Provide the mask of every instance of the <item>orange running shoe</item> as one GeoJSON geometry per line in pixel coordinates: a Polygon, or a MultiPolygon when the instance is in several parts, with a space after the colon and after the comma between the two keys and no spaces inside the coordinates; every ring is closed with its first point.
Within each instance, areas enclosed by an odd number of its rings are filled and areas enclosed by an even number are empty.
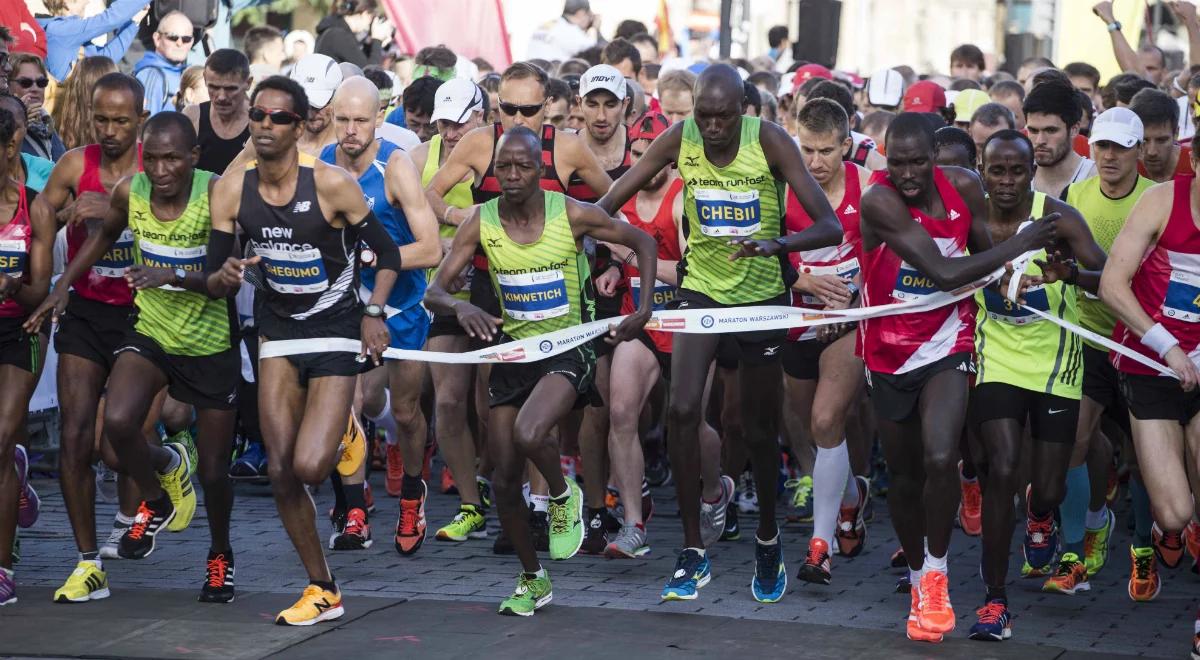
{"type": "Polygon", "coordinates": [[[1128,593],[1131,599],[1137,602],[1148,602],[1155,599],[1161,590],[1161,581],[1157,569],[1155,554],[1153,548],[1149,547],[1136,548],[1131,546],[1130,550],[1131,562],[1131,573],[1128,585],[1128,593]]]}
{"type": "Polygon", "coordinates": [[[825,540],[815,537],[810,540],[806,557],[799,571],[798,578],[811,583],[829,585],[831,581],[831,562],[829,545],[825,540]]]}
{"type": "Polygon", "coordinates": [[[920,626],[919,614],[921,609],[921,598],[919,585],[913,585],[911,592],[911,602],[906,631],[907,636],[910,640],[917,641],[935,643],[939,643],[943,641],[943,634],[939,632],[928,631],[920,626]]]}
{"type": "Polygon", "coordinates": [[[1083,561],[1076,553],[1066,551],[1061,558],[1055,573],[1044,582],[1042,589],[1045,592],[1073,595],[1077,592],[1091,590],[1086,566],[1083,561]]]}
{"type": "Polygon", "coordinates": [[[399,497],[401,493],[404,471],[402,453],[398,445],[386,445],[386,471],[385,488],[388,495],[394,497],[399,497]]]}
{"type": "Polygon", "coordinates": [[[400,513],[396,528],[395,541],[395,548],[403,555],[412,555],[419,549],[425,539],[426,529],[425,503],[427,495],[427,487],[422,480],[420,499],[400,499],[400,513]]]}
{"type": "Polygon", "coordinates": [[[1188,524],[1184,531],[1183,536],[1187,550],[1193,561],[1191,569],[1193,573],[1200,573],[1200,526],[1194,520],[1188,524]]]}
{"type": "Polygon", "coordinates": [[[921,604],[918,614],[920,627],[927,631],[939,633],[951,632],[955,626],[955,615],[951,605],[948,590],[948,579],[946,574],[941,571],[927,569],[920,580],[921,604]]]}
{"type": "Polygon", "coordinates": [[[840,507],[837,525],[835,532],[835,539],[839,555],[851,558],[858,556],[864,548],[867,531],[864,515],[864,511],[868,495],[869,486],[863,478],[859,477],[855,479],[859,489],[859,495],[856,505],[848,507],[844,506],[840,507]]]}
{"type": "Polygon", "coordinates": [[[961,460],[959,464],[960,470],[961,500],[958,515],[960,526],[964,533],[973,537],[981,535],[982,527],[982,498],[981,487],[977,479],[969,481],[961,476],[961,460]]]}
{"type": "Polygon", "coordinates": [[[444,465],[441,472],[441,492],[444,494],[458,494],[457,486],[449,468],[444,465]]]}
{"type": "Polygon", "coordinates": [[[1184,542],[1182,532],[1163,531],[1155,521],[1152,527],[1153,546],[1159,561],[1165,568],[1174,569],[1181,563],[1184,550],[1184,542]]]}

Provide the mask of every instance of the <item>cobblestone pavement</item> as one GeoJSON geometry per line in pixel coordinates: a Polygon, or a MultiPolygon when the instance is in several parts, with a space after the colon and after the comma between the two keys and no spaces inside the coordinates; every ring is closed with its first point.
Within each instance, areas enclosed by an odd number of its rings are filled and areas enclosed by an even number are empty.
{"type": "MultiPolygon", "coordinates": [[[[656,489],[656,514],[648,528],[652,553],[637,560],[621,561],[580,555],[566,562],[546,563],[555,587],[554,607],[582,607],[712,615],[718,617],[831,625],[895,635],[895,644],[908,644],[902,635],[908,597],[892,593],[900,572],[889,567],[889,556],[898,545],[882,499],[876,499],[865,552],[853,560],[834,559],[834,584],[825,588],[792,580],[782,602],[768,606],[753,601],[748,588],[753,570],[753,526],[743,514],[741,541],[717,544],[710,552],[715,577],[694,602],[660,603],[658,593],[671,570],[682,537],[671,489],[656,489]]],[[[1018,579],[1019,536],[1014,535],[1013,579],[1009,591],[1014,614],[1015,641],[1081,651],[1182,658],[1191,638],[1198,577],[1184,567],[1164,573],[1164,590],[1155,602],[1134,604],[1125,593],[1129,567],[1126,506],[1118,505],[1118,532],[1110,563],[1092,580],[1092,590],[1073,597],[1040,593],[1040,582],[1018,579]]],[[[394,550],[391,537],[398,509],[397,501],[384,495],[382,475],[374,475],[377,509],[372,519],[375,544],[365,551],[330,553],[330,562],[351,610],[355,596],[493,603],[510,594],[519,568],[514,557],[498,557],[491,553],[492,538],[457,544],[433,541],[433,531],[453,515],[458,499],[432,491],[428,502],[429,540],[414,557],[402,557],[394,550]]],[[[267,486],[238,483],[233,525],[239,596],[256,592],[298,594],[307,581],[278,520],[267,486]]],[[[202,504],[189,530],[161,536],[157,552],[141,562],[111,561],[105,563],[114,595],[131,590],[199,589],[208,539],[202,504]]],[[[19,587],[58,587],[76,563],[75,549],[56,482],[38,479],[35,483],[43,499],[42,517],[33,529],[22,531],[22,562],[16,566],[19,587]]],[[[951,551],[951,592],[959,618],[955,637],[964,637],[984,593],[977,572],[979,541],[956,532],[951,551]]],[[[794,576],[805,550],[809,529],[788,523],[782,531],[789,574],[794,576]]],[[[324,515],[333,500],[327,487],[316,493],[322,533],[330,530],[324,515]]],[[[115,506],[97,505],[101,539],[105,538],[115,506]]],[[[499,524],[490,516],[489,533],[494,538],[499,524]]],[[[72,607],[103,608],[104,602],[72,607]]]]}

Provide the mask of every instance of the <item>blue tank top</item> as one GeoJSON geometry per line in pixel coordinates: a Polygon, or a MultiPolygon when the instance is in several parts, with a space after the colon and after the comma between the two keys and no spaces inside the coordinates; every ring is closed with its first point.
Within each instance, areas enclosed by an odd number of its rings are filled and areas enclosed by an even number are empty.
{"type": "MultiPolygon", "coordinates": [[[[388,203],[384,175],[387,163],[393,151],[400,149],[397,145],[382,139],[377,139],[379,146],[375,159],[358,180],[368,206],[383,225],[393,240],[400,246],[414,243],[415,239],[404,212],[388,203]]],[[[423,270],[400,270],[386,305],[399,311],[420,303],[425,293],[426,283],[423,270]]],[[[361,271],[361,283],[367,292],[373,291],[375,279],[375,269],[364,266],[361,271]]],[[[319,158],[328,164],[336,164],[335,159],[336,144],[326,145],[319,158]]]]}

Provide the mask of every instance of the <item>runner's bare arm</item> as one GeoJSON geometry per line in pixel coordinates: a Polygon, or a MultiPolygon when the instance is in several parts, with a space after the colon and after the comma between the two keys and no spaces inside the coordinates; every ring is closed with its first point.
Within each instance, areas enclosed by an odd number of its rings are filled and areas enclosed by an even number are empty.
{"type": "Polygon", "coordinates": [[[399,247],[403,269],[422,269],[436,266],[440,260],[441,248],[437,221],[420,184],[420,176],[412,161],[399,148],[391,154],[385,172],[388,203],[401,207],[414,237],[415,242],[399,247]]]}
{"type": "MultiPolygon", "coordinates": [[[[627,223],[613,219],[596,205],[578,202],[567,198],[567,212],[575,238],[579,242],[586,235],[600,241],[621,245],[635,250],[639,272],[648,273],[657,272],[657,244],[651,236],[627,223]]],[[[636,312],[620,323],[606,338],[611,343],[617,343],[631,339],[643,328],[653,308],[654,286],[643,286],[641,290],[636,312]]]]}
{"type": "Polygon", "coordinates": [[[474,129],[462,138],[439,168],[425,188],[426,197],[432,210],[439,223],[454,226],[460,225],[470,214],[464,210],[449,207],[444,200],[444,196],[456,185],[470,174],[475,177],[481,177],[491,160],[493,127],[490,125],[474,129]],[[483,156],[487,157],[487,162],[483,162],[483,156]]]}
{"type": "Polygon", "coordinates": [[[235,241],[236,219],[239,212],[244,176],[234,175],[220,178],[211,188],[210,199],[210,214],[212,225],[207,250],[205,271],[206,275],[206,294],[215,299],[223,298],[240,289],[245,266],[257,264],[261,259],[257,256],[247,259],[239,258],[233,251],[235,241]]]}
{"type": "Polygon", "coordinates": [[[683,129],[683,123],[674,124],[653,141],[641,158],[623,175],[612,185],[596,204],[608,214],[613,216],[630,199],[657,175],[664,167],[674,164],[679,152],[683,129]]]}
{"type": "MultiPolygon", "coordinates": [[[[1136,53],[1129,43],[1122,31],[1118,29],[1109,32],[1115,58],[1124,72],[1131,72],[1145,78],[1147,74],[1136,53]]],[[[1100,17],[1106,25],[1115,22],[1113,11],[1113,2],[1106,0],[1093,5],[1093,13],[1100,17]]]]}
{"type": "Polygon", "coordinates": [[[36,218],[41,214],[58,224],[57,216],[59,211],[66,207],[75,193],[75,186],[82,172],[84,163],[83,148],[68,151],[55,165],[43,189],[30,206],[31,221],[36,222],[36,218]]]}
{"type": "Polygon", "coordinates": [[[57,231],[57,226],[52,217],[42,213],[38,218],[30,218],[32,236],[29,254],[29,283],[18,288],[10,297],[27,310],[33,310],[44,301],[49,291],[51,274],[53,266],[53,247],[57,231]]]}
{"type": "Polygon", "coordinates": [[[1071,266],[1064,259],[1072,259],[1085,268],[1077,268],[1073,283],[1093,294],[1098,293],[1101,274],[1106,262],[1107,256],[1103,250],[1096,242],[1086,222],[1078,211],[1060,200],[1047,198],[1047,211],[1060,213],[1057,231],[1059,235],[1058,250],[1054,251],[1045,262],[1038,260],[1038,265],[1042,268],[1044,281],[1051,282],[1070,279],[1071,266]]]}
{"type": "Polygon", "coordinates": [[[557,172],[564,181],[569,179],[572,173],[576,173],[597,195],[603,195],[609,191],[613,182],[601,165],[595,155],[578,135],[563,133],[559,133],[556,138],[556,150],[561,150],[563,158],[555,157],[557,163],[562,163],[562,169],[557,172]]]}
{"type": "MultiPolygon", "coordinates": [[[[456,298],[450,293],[454,280],[470,263],[479,245],[480,235],[479,225],[480,219],[479,206],[467,210],[471,213],[466,222],[460,225],[449,251],[443,259],[427,289],[424,299],[426,306],[436,314],[454,315],[470,337],[491,340],[502,323],[502,319],[493,316],[467,301],[456,298]]],[[[487,277],[486,273],[478,272],[475,277],[487,277]]]]}
{"type": "Polygon", "coordinates": [[[224,171],[223,175],[227,176],[244,170],[249,163],[256,159],[256,152],[251,141],[248,141],[241,151],[224,171]]]}

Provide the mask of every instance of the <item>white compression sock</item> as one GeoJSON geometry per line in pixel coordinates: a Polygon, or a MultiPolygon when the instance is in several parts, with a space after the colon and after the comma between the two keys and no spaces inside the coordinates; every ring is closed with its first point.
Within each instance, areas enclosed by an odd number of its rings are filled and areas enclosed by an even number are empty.
{"type": "Polygon", "coordinates": [[[814,529],[813,536],[832,545],[843,492],[846,487],[847,475],[850,471],[848,452],[844,439],[838,446],[830,449],[818,448],[813,471],[813,519],[814,529]]]}
{"type": "Polygon", "coordinates": [[[853,470],[847,470],[847,477],[844,491],[843,492],[841,506],[846,507],[850,507],[857,506],[859,499],[859,492],[860,484],[853,470]]]}
{"type": "Polygon", "coordinates": [[[926,551],[924,566],[925,571],[939,571],[948,575],[947,557],[944,556],[939,558],[926,551]]]}
{"type": "Polygon", "coordinates": [[[383,431],[386,443],[389,445],[395,445],[398,441],[398,429],[395,418],[391,413],[390,398],[390,392],[386,387],[384,390],[384,405],[381,412],[376,416],[368,415],[369,419],[375,424],[377,428],[383,431]]]}

